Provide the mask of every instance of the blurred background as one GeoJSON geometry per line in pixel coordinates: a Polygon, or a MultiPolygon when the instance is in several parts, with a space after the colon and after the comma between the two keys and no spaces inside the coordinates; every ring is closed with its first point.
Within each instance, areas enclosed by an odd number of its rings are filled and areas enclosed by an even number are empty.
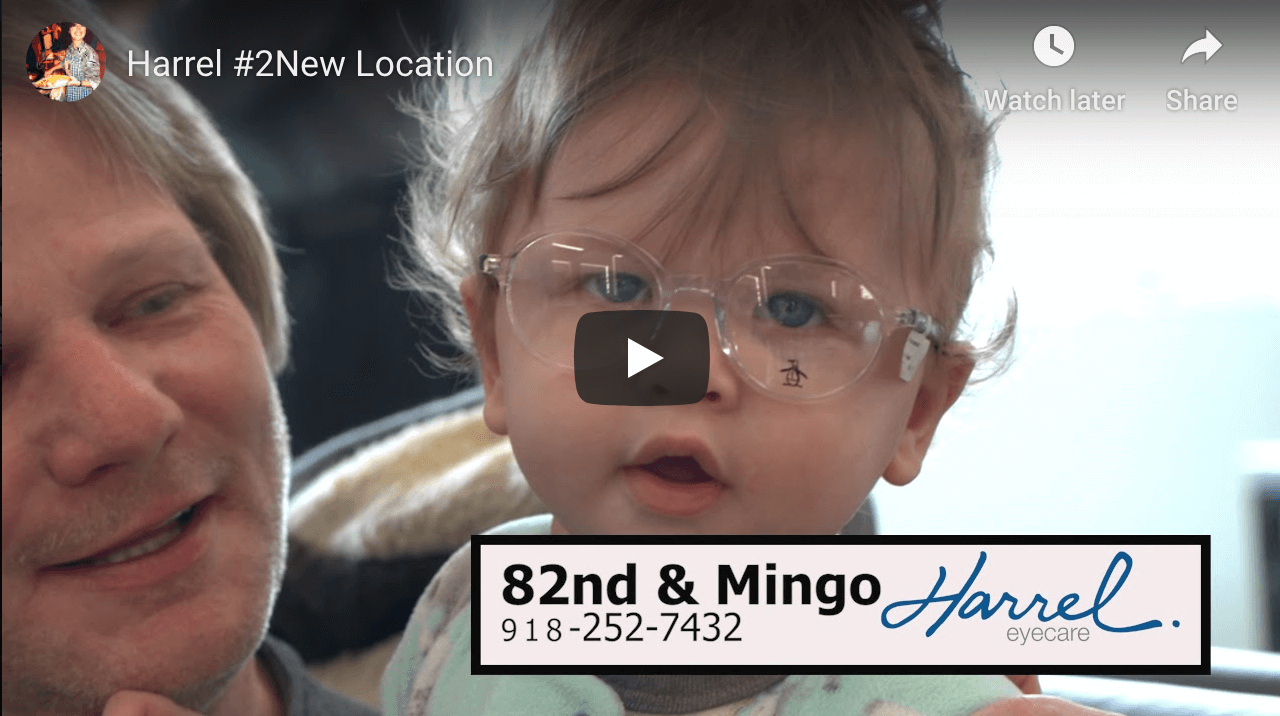
{"type": "MultiPolygon", "coordinates": [[[[1006,375],[975,388],[941,427],[924,474],[907,488],[881,487],[875,492],[882,532],[898,534],[1210,534],[1213,645],[1280,651],[1280,246],[1280,114],[1275,84],[1280,4],[1163,2],[1158,17],[1137,0],[1051,4],[960,0],[946,5],[944,31],[977,90],[1125,93],[1124,111],[1016,113],[1006,117],[997,136],[1000,163],[991,188],[990,216],[998,267],[974,303],[976,322],[999,314],[1010,289],[1016,289],[1021,309],[1016,360],[1006,375]],[[1074,36],[1075,56],[1059,68],[1040,65],[1032,51],[1033,37],[1046,25],[1064,25],[1074,36]],[[1164,105],[1167,91],[1237,94],[1238,111],[1172,112],[1164,105]],[[1224,45],[1211,60],[1179,58],[1208,28],[1224,45]]],[[[296,454],[348,428],[465,387],[466,379],[431,375],[416,346],[439,339],[423,320],[410,321],[411,298],[387,287],[400,233],[396,210],[404,186],[405,146],[418,129],[395,110],[393,99],[411,88],[406,78],[356,77],[351,67],[340,77],[229,77],[232,57],[241,49],[267,49],[321,56],[412,55],[448,48],[456,31],[469,30],[475,55],[509,56],[536,2],[241,3],[113,1],[107,11],[162,54],[205,55],[223,49],[224,77],[182,80],[209,108],[267,199],[288,278],[288,304],[294,320],[292,365],[280,381],[296,454]]]]}

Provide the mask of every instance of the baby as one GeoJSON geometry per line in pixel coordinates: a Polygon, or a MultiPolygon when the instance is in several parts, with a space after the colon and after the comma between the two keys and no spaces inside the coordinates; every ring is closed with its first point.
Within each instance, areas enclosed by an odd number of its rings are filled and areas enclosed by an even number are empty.
{"type": "MultiPolygon", "coordinates": [[[[988,246],[982,202],[992,135],[938,34],[934,3],[836,0],[569,0],[556,5],[503,84],[464,131],[443,132],[442,107],[429,111],[430,153],[438,162],[412,193],[411,226],[426,294],[447,309],[457,339],[479,359],[488,428],[509,438],[520,468],[551,514],[501,526],[495,532],[533,534],[837,534],[880,479],[902,486],[916,478],[936,428],[971,376],[978,352],[957,337],[957,327],[988,246]],[[695,404],[659,408],[585,404],[575,389],[573,350],[577,320],[589,311],[682,309],[705,317],[712,343],[707,393],[695,404]]],[[[466,546],[444,567],[421,599],[383,681],[383,707],[389,714],[709,714],[878,713],[967,714],[1019,691],[1003,676],[471,676],[470,553],[466,546]]],[[[998,350],[1011,334],[1011,321],[993,347],[998,350]]]]}

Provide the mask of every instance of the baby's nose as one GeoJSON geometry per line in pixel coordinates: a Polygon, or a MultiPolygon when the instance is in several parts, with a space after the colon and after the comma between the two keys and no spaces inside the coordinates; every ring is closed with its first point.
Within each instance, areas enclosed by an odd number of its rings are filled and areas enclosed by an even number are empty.
{"type": "Polygon", "coordinates": [[[664,309],[697,313],[707,322],[709,341],[714,345],[720,344],[720,337],[718,332],[717,307],[712,291],[708,288],[696,287],[685,287],[676,291],[671,297],[664,309]]]}
{"type": "Polygon", "coordinates": [[[675,293],[666,309],[695,313],[701,316],[707,325],[709,360],[708,386],[704,402],[714,403],[723,409],[735,405],[742,390],[741,377],[725,349],[727,338],[720,333],[721,322],[718,315],[719,308],[710,290],[694,290],[686,289],[675,293]]]}

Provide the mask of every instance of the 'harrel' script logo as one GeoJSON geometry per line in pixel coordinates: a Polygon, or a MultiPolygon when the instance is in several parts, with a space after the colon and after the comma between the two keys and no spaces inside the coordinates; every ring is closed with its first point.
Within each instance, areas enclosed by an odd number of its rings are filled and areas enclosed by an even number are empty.
{"type": "Polygon", "coordinates": [[[1161,627],[1163,623],[1154,619],[1136,625],[1117,627],[1103,623],[1101,609],[1112,600],[1126,581],[1133,567],[1133,558],[1124,551],[1117,552],[1101,581],[1091,607],[1077,613],[1067,612],[1081,600],[1078,594],[1070,593],[1062,597],[1054,614],[1045,614],[1049,601],[1037,592],[1026,607],[1018,613],[1018,599],[1005,591],[993,606],[990,593],[979,591],[968,594],[987,560],[987,553],[982,551],[975,567],[967,581],[957,593],[948,595],[938,595],[946,579],[946,567],[939,567],[939,577],[929,595],[922,599],[898,601],[887,606],[882,612],[881,621],[886,628],[895,629],[908,624],[934,603],[950,603],[925,633],[929,637],[956,611],[962,620],[978,615],[984,620],[991,618],[1007,604],[1009,619],[1020,620],[1039,605],[1038,620],[1048,622],[1058,618],[1073,621],[1090,617],[1099,628],[1112,632],[1132,632],[1161,627]],[[905,617],[895,622],[890,619],[890,612],[915,606],[914,610],[905,617]],[[1118,564],[1123,564],[1123,569],[1113,586],[1111,582],[1118,564]]]}

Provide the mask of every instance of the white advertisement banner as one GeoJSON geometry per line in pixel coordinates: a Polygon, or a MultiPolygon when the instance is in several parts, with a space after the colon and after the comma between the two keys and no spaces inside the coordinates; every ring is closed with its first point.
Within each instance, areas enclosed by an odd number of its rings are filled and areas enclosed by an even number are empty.
{"type": "Polygon", "coordinates": [[[483,535],[473,538],[473,673],[680,673],[1042,673],[1081,674],[1208,673],[1208,536],[908,538],[699,538],[629,537],[581,538],[483,535]]]}

